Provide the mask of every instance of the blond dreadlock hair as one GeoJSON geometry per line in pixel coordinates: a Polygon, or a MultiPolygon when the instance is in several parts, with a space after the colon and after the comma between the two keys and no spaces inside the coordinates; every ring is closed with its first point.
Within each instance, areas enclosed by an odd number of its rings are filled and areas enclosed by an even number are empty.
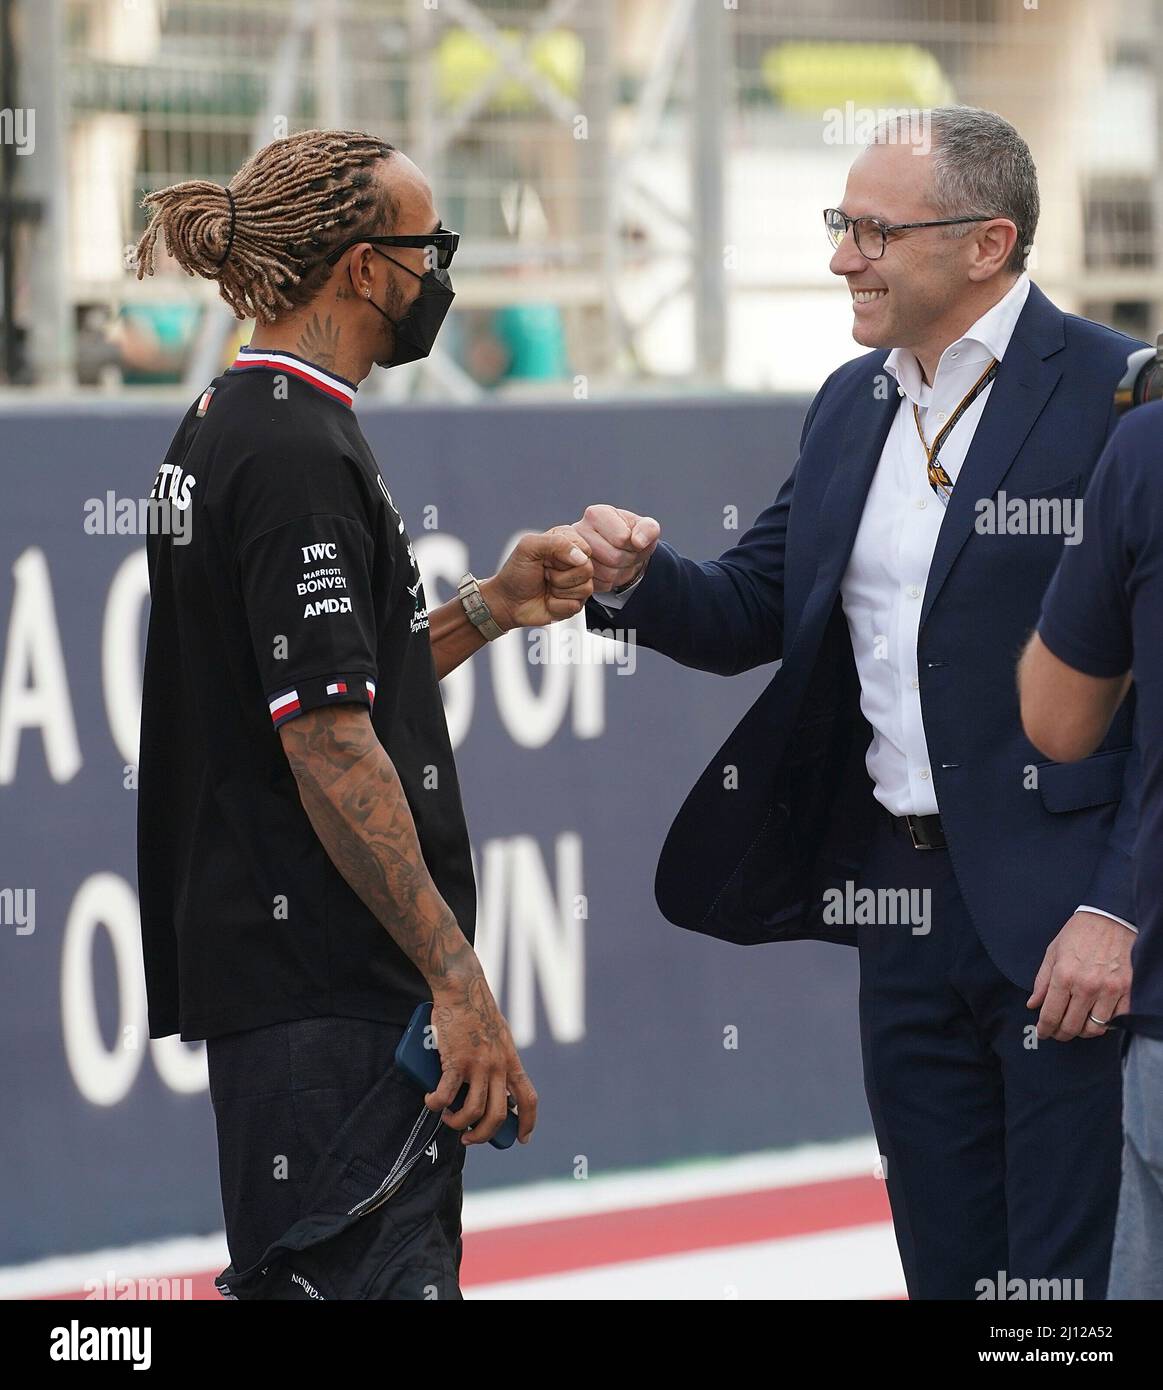
{"type": "Polygon", "coordinates": [[[218,281],[220,293],[238,318],[252,317],[267,323],[309,301],[330,272],[323,259],[332,248],[360,232],[372,235],[389,231],[397,210],[375,179],[373,165],[394,153],[393,145],[360,132],[311,130],[275,140],[255,153],[224,187],[204,180],[185,181],[146,195],[141,204],[153,214],[137,246],[137,279],[155,272],[155,243],[161,231],[167,249],[187,273],[218,281]]]}

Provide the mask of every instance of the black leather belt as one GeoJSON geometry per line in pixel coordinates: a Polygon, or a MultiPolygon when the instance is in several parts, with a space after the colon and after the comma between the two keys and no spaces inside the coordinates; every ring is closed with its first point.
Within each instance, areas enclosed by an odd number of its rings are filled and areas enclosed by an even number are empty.
{"type": "Polygon", "coordinates": [[[899,833],[908,835],[914,848],[920,850],[928,850],[947,849],[947,843],[939,814],[895,816],[886,811],[895,830],[899,833]]]}

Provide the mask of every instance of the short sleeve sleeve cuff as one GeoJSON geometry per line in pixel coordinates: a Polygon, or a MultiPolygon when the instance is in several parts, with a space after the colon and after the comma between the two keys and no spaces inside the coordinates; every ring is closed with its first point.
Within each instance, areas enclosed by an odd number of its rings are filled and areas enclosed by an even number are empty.
{"type": "Polygon", "coordinates": [[[1083,674],[1101,678],[1111,678],[1123,675],[1131,665],[1129,652],[1115,654],[1110,651],[1099,651],[1093,646],[1083,643],[1066,632],[1053,613],[1047,610],[1041,617],[1037,630],[1044,644],[1052,654],[1067,665],[1083,674]]]}
{"type": "Polygon", "coordinates": [[[269,697],[269,711],[275,729],[308,710],[329,704],[356,703],[366,706],[370,710],[374,709],[375,685],[371,679],[359,673],[335,674],[329,678],[325,676],[306,679],[269,697]]]}

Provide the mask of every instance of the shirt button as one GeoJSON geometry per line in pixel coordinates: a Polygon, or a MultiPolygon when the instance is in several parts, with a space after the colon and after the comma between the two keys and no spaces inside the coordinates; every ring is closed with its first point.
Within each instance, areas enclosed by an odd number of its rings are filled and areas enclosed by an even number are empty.
{"type": "Polygon", "coordinates": [[[954,350],[950,354],[951,358],[956,358],[959,356],[959,352],[954,350]]]}
{"type": "Polygon", "coordinates": [[[944,423],[947,418],[947,414],[944,412],[940,412],[937,416],[938,421],[944,423]]]}
{"type": "Polygon", "coordinates": [[[919,689],[919,679],[915,678],[910,681],[910,688],[915,690],[919,689]]]}
{"type": "Polygon", "coordinates": [[[904,388],[898,385],[897,392],[898,396],[903,397],[905,394],[904,388]]]}
{"type": "Polygon", "coordinates": [[[921,769],[918,775],[921,780],[928,780],[930,776],[930,773],[928,769],[921,769]]]}
{"type": "Polygon", "coordinates": [[[923,498],[917,499],[915,504],[918,509],[922,509],[926,508],[928,504],[927,499],[923,498]]]}
{"type": "Polygon", "coordinates": [[[919,587],[915,585],[910,585],[907,590],[908,596],[915,599],[919,597],[921,592],[919,587]]]}

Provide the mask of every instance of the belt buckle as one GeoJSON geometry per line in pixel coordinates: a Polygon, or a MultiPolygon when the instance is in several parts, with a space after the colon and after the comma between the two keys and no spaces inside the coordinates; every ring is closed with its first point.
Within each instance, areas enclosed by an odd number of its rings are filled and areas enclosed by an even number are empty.
{"type": "Polygon", "coordinates": [[[907,816],[906,821],[912,842],[913,848],[917,850],[931,850],[935,847],[930,844],[923,843],[918,841],[913,824],[913,817],[907,816]]]}

